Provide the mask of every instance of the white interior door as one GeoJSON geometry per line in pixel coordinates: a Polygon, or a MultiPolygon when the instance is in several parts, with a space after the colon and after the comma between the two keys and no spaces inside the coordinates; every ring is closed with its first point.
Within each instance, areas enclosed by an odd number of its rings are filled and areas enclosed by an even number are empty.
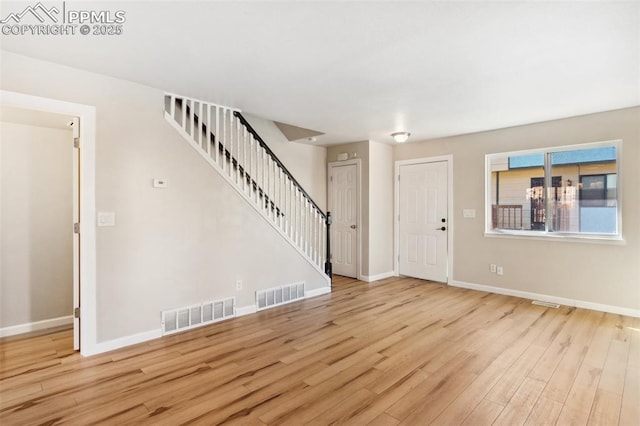
{"type": "Polygon", "coordinates": [[[358,187],[357,164],[346,164],[330,166],[330,193],[329,208],[333,217],[333,223],[331,227],[332,261],[333,274],[357,278],[357,262],[358,210],[357,195],[358,187]]]}
{"type": "Polygon", "coordinates": [[[439,282],[447,282],[447,264],[448,216],[447,207],[448,165],[446,161],[404,165],[399,166],[399,274],[439,282]]]}

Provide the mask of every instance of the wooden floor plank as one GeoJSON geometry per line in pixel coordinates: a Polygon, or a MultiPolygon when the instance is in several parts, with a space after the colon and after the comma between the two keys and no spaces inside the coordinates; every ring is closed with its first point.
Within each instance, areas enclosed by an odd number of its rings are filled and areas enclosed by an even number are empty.
{"type": "Polygon", "coordinates": [[[409,278],[390,278],[372,284],[335,276],[332,293],[180,333],[85,359],[72,350],[72,330],[68,328],[0,339],[0,424],[5,425],[42,424],[223,424],[238,425],[313,424],[382,425],[597,424],[640,425],[640,319],[567,307],[555,309],[531,305],[529,300],[453,287],[409,278]]]}

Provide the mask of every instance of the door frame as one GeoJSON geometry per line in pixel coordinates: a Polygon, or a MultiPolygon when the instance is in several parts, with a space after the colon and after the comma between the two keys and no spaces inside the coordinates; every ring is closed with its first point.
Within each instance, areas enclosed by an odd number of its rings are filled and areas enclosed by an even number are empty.
{"type": "Polygon", "coordinates": [[[399,218],[400,190],[399,183],[400,167],[406,165],[442,162],[447,162],[447,226],[449,231],[447,234],[447,285],[453,283],[453,268],[454,256],[453,243],[454,221],[453,198],[453,155],[447,155],[395,161],[394,188],[394,275],[399,276],[399,231],[400,223],[399,218]]]}
{"type": "Polygon", "coordinates": [[[0,90],[0,105],[6,106],[55,113],[78,117],[80,122],[80,163],[79,167],[80,195],[79,209],[81,213],[80,230],[79,289],[74,284],[74,299],[79,298],[81,310],[80,345],[80,352],[84,357],[97,353],[96,276],[96,237],[95,176],[96,114],[96,107],[15,92],[0,90]]]}
{"type": "Polygon", "coordinates": [[[331,211],[332,207],[331,203],[332,197],[333,184],[331,180],[332,172],[332,168],[348,165],[356,165],[356,200],[357,218],[358,222],[356,230],[356,278],[361,281],[362,279],[362,207],[361,169],[361,160],[357,158],[348,160],[331,162],[327,163],[327,210],[331,211]]]}

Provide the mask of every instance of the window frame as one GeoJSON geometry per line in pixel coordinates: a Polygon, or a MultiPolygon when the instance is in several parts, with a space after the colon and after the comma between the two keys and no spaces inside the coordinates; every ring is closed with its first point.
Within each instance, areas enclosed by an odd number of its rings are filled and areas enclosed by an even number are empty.
{"type": "MultiPolygon", "coordinates": [[[[485,237],[501,237],[551,240],[609,242],[624,242],[622,230],[622,139],[594,142],[558,146],[554,146],[524,150],[490,153],[485,155],[485,237]],[[551,159],[552,153],[596,148],[615,147],[616,178],[617,232],[612,234],[579,232],[555,231],[549,229],[552,218],[548,215],[544,230],[492,229],[492,169],[491,165],[492,159],[499,157],[522,156],[536,154],[543,154],[544,160],[544,167],[545,191],[552,185],[552,168],[551,159]]],[[[549,204],[549,197],[545,198],[545,207],[548,212],[549,204]]]]}

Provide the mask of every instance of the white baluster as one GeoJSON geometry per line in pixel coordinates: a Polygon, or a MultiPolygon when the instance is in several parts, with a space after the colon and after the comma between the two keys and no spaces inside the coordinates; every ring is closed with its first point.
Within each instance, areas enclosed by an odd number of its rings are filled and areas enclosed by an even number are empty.
{"type": "Polygon", "coordinates": [[[195,131],[194,127],[195,125],[195,106],[194,101],[190,101],[190,130],[191,138],[194,143],[196,142],[195,131]]]}
{"type": "Polygon", "coordinates": [[[233,132],[231,120],[231,114],[232,114],[231,110],[227,110],[226,122],[225,125],[227,129],[227,135],[225,143],[229,152],[228,156],[229,155],[227,163],[227,172],[228,170],[227,176],[231,178],[233,170],[232,157],[233,159],[233,132]]]}
{"type": "Polygon", "coordinates": [[[282,230],[283,222],[283,199],[282,201],[283,195],[283,187],[282,189],[283,181],[283,173],[282,168],[278,167],[278,194],[279,218],[279,226],[282,230]]]}
{"type": "Polygon", "coordinates": [[[293,184],[289,176],[288,179],[288,185],[289,207],[290,212],[289,217],[290,238],[293,240],[295,239],[294,225],[295,221],[295,193],[293,184]]]}
{"type": "Polygon", "coordinates": [[[182,117],[181,124],[182,128],[186,133],[187,126],[186,122],[186,118],[187,100],[184,98],[182,98],[182,117]]]}
{"type": "Polygon", "coordinates": [[[207,119],[206,123],[205,139],[205,145],[204,149],[209,158],[210,158],[211,154],[211,150],[210,135],[212,130],[211,123],[211,106],[210,104],[206,104],[206,115],[207,119]]]}
{"type": "Polygon", "coordinates": [[[220,132],[219,119],[220,109],[218,106],[214,106],[215,119],[215,123],[214,146],[214,151],[213,155],[215,159],[216,166],[219,166],[219,146],[220,132]]]}
{"type": "Polygon", "coordinates": [[[241,158],[242,147],[243,145],[241,142],[241,127],[239,122],[237,118],[233,114],[233,119],[235,124],[236,130],[237,152],[237,165],[236,172],[238,183],[240,184],[239,180],[242,178],[241,167],[244,163],[244,158],[241,158]],[[242,164],[241,162],[242,159],[242,164]]]}
{"type": "Polygon", "coordinates": [[[175,117],[175,107],[176,99],[174,95],[171,95],[170,98],[170,110],[169,112],[172,119],[172,120],[176,120],[175,117]]]}
{"type": "Polygon", "coordinates": [[[310,241],[309,222],[309,205],[310,205],[307,198],[305,196],[304,210],[305,216],[304,214],[305,236],[305,252],[308,256],[309,254],[310,241]]]}
{"type": "Polygon", "coordinates": [[[243,191],[246,195],[247,188],[247,184],[248,168],[249,161],[247,159],[247,134],[246,127],[242,126],[242,132],[243,166],[243,191]]]}
{"type": "Polygon", "coordinates": [[[222,167],[223,172],[227,171],[226,170],[226,152],[225,152],[228,147],[226,124],[226,119],[227,109],[222,107],[221,112],[221,122],[222,130],[221,128],[222,133],[220,142],[222,146],[222,151],[221,155],[222,167]]]}
{"type": "Polygon", "coordinates": [[[199,104],[199,113],[198,118],[199,116],[198,127],[198,140],[199,146],[202,150],[204,148],[202,144],[202,137],[204,130],[205,123],[204,122],[203,108],[203,104],[201,101],[199,104]]]}
{"type": "Polygon", "coordinates": [[[258,205],[258,194],[257,185],[258,163],[258,143],[254,138],[251,134],[252,154],[253,158],[254,156],[253,163],[253,167],[251,175],[253,181],[256,185],[255,191],[252,183],[252,189],[250,189],[254,191],[256,205],[258,205]]]}

